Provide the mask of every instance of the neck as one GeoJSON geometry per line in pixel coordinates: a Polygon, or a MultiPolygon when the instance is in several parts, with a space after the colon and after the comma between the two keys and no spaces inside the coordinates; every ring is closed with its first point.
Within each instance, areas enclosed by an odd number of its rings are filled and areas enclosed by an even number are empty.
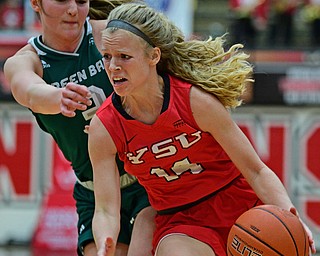
{"type": "Polygon", "coordinates": [[[59,37],[58,35],[47,34],[43,33],[42,38],[44,44],[49,47],[55,50],[63,52],[67,52],[74,53],[77,49],[82,40],[84,33],[84,27],[81,32],[77,37],[72,39],[68,38],[59,37]]]}
{"type": "Polygon", "coordinates": [[[149,83],[142,91],[145,93],[141,94],[137,93],[137,95],[133,95],[122,97],[122,105],[125,111],[133,118],[146,124],[153,124],[157,119],[161,113],[162,108],[164,99],[164,83],[162,77],[159,76],[153,86],[149,83]]]}

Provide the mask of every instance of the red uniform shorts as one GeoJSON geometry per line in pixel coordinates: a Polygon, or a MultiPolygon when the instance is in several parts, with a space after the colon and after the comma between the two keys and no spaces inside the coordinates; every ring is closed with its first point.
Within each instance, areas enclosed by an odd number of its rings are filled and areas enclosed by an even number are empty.
{"type": "Polygon", "coordinates": [[[153,249],[155,251],[158,244],[163,237],[175,233],[184,234],[208,244],[214,251],[217,256],[226,256],[226,246],[228,234],[236,219],[243,213],[254,206],[262,204],[252,189],[243,177],[239,177],[229,185],[223,188],[206,200],[199,203],[187,209],[171,214],[161,215],[157,214],[156,219],[156,230],[153,239],[153,249]]]}

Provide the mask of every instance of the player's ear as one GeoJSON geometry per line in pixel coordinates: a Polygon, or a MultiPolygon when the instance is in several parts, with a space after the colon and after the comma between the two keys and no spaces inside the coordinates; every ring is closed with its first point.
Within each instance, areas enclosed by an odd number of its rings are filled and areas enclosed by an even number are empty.
{"type": "Polygon", "coordinates": [[[161,57],[161,51],[159,47],[155,47],[152,49],[151,56],[151,62],[154,66],[155,65],[160,61],[161,57]]]}
{"type": "Polygon", "coordinates": [[[30,3],[32,8],[35,12],[39,12],[41,8],[40,3],[40,1],[38,0],[30,0],[30,3]]]}

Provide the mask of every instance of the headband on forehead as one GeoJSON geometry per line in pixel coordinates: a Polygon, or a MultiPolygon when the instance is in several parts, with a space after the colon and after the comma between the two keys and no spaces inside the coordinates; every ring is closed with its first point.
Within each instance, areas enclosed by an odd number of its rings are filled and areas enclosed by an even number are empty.
{"type": "Polygon", "coordinates": [[[114,20],[109,21],[106,28],[117,28],[126,30],[131,32],[140,37],[150,44],[153,47],[155,47],[154,43],[152,42],[150,38],[139,29],[138,28],[123,20],[116,19],[112,19],[114,20]]]}

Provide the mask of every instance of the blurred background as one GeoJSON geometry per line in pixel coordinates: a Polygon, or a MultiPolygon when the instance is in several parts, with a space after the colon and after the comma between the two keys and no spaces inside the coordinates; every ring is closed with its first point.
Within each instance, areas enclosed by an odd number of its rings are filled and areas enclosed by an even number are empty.
{"type": "MultiPolygon", "coordinates": [[[[245,51],[250,54],[250,60],[254,67],[254,80],[243,97],[245,103],[231,114],[248,137],[264,162],[274,170],[286,187],[301,216],[312,230],[320,251],[320,59],[320,0],[146,0],[148,4],[166,13],[182,30],[188,39],[214,37],[227,34],[228,43],[243,43],[245,51]]],[[[30,5],[29,0],[0,0],[0,198],[0,256],[75,255],[76,237],[76,216],[74,202],[71,195],[75,178],[70,166],[50,137],[40,130],[30,112],[16,103],[13,99],[3,75],[3,62],[25,44],[30,37],[41,33],[41,26],[30,5]]]]}

